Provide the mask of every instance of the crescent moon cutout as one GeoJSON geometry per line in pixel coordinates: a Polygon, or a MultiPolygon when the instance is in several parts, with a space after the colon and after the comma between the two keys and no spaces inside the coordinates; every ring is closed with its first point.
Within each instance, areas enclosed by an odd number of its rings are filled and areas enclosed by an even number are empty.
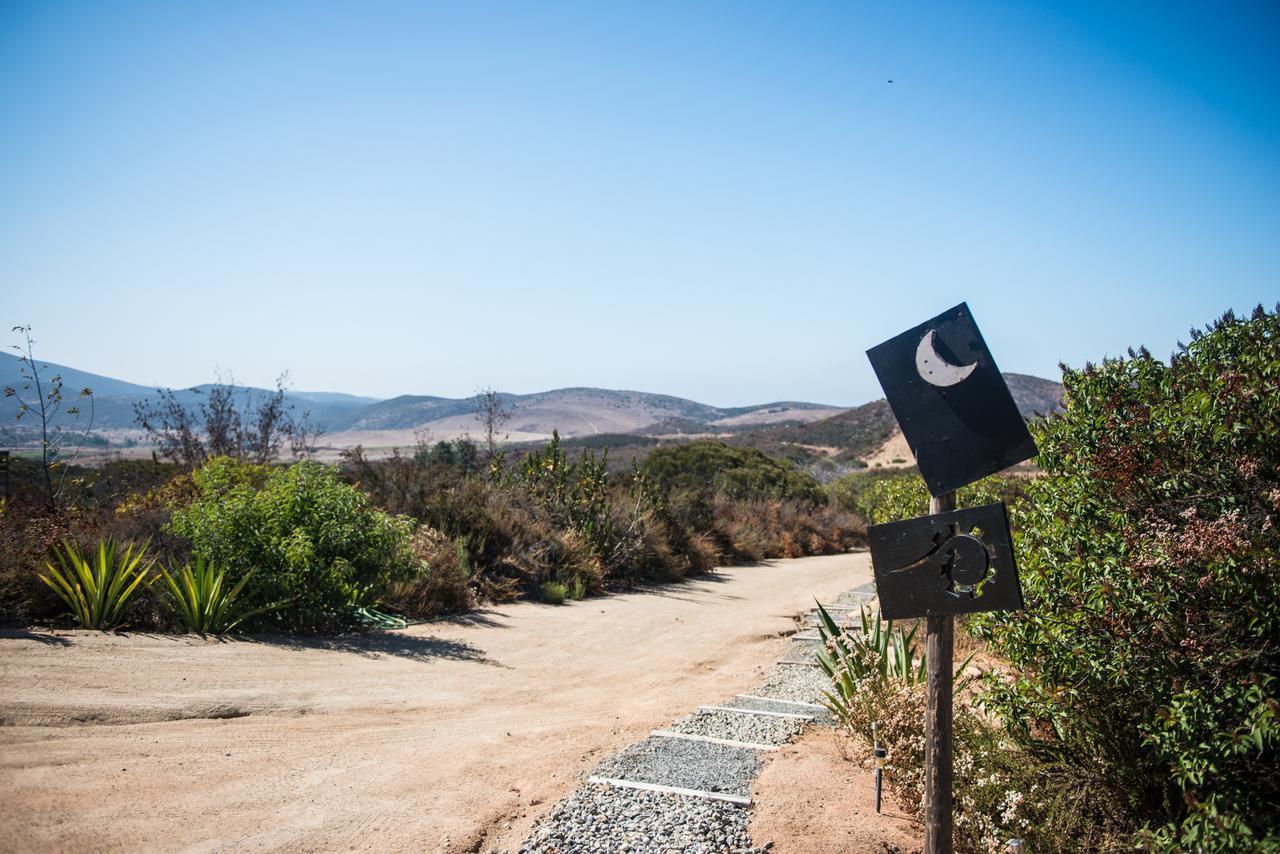
{"type": "Polygon", "coordinates": [[[962,366],[957,366],[948,362],[937,353],[934,344],[935,330],[929,330],[922,338],[917,348],[916,357],[917,370],[922,379],[935,386],[942,387],[953,386],[965,380],[977,368],[977,362],[962,366]]]}

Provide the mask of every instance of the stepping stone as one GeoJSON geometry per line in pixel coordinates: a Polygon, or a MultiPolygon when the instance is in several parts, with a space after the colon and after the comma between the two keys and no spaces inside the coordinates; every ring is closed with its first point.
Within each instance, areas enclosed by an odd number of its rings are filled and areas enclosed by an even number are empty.
{"type": "Polygon", "coordinates": [[[706,741],[661,737],[650,737],[627,748],[602,762],[588,780],[592,782],[643,788],[656,786],[685,793],[701,793],[702,797],[719,796],[713,799],[749,802],[750,787],[758,767],[758,755],[755,749],[724,745],[706,741]]]}
{"type": "Polygon", "coordinates": [[[759,711],[789,714],[800,714],[812,716],[815,723],[831,723],[835,720],[827,708],[818,704],[774,699],[747,694],[739,695],[723,704],[725,708],[733,708],[745,711],[759,711]]]}

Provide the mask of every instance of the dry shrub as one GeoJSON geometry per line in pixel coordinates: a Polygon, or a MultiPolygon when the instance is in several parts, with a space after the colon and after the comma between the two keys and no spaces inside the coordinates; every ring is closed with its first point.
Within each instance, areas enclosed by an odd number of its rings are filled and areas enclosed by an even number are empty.
{"type": "Polygon", "coordinates": [[[68,516],[36,511],[26,512],[10,506],[0,511],[0,621],[24,624],[49,620],[65,610],[65,606],[49,588],[38,580],[36,571],[42,567],[52,547],[72,536],[68,516]]]}
{"type": "Polygon", "coordinates": [[[778,558],[793,558],[811,555],[837,553],[865,540],[865,526],[855,515],[835,507],[816,505],[796,499],[764,499],[749,501],[736,501],[720,496],[712,500],[713,526],[732,557],[753,561],[778,558]]]}
{"type": "Polygon", "coordinates": [[[411,617],[424,618],[467,610],[474,605],[470,582],[465,546],[451,539],[439,531],[424,525],[419,527],[412,540],[414,555],[427,565],[427,569],[416,579],[394,583],[387,603],[411,617]]]}

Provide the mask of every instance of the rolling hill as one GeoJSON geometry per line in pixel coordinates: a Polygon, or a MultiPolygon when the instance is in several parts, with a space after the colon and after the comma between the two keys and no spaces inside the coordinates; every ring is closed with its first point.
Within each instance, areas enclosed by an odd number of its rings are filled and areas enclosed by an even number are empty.
{"type": "MultiPolygon", "coordinates": [[[[686,425],[686,432],[727,432],[783,423],[804,423],[819,420],[844,411],[842,407],[791,401],[740,407],[717,407],[669,395],[591,388],[567,388],[529,394],[501,394],[514,415],[503,429],[514,439],[542,439],[557,429],[566,437],[589,436],[608,433],[673,432],[672,424],[686,425]]],[[[448,398],[424,395],[404,395],[384,400],[335,393],[288,391],[286,399],[296,412],[310,411],[312,420],[340,443],[413,445],[415,432],[427,430],[434,440],[478,433],[473,398],[448,398]]],[[[94,389],[95,427],[125,429],[135,427],[135,403],[158,395],[154,388],[49,363],[45,378],[61,374],[68,398],[85,386],[94,389]]],[[[16,356],[0,353],[0,385],[21,387],[19,362],[16,356]]],[[[198,408],[210,385],[174,391],[176,399],[188,408],[198,408]]],[[[0,425],[11,425],[19,407],[13,398],[0,400],[0,425]]],[[[251,406],[270,390],[242,387],[237,394],[242,407],[251,406]]]]}
{"type": "MultiPolygon", "coordinates": [[[[787,401],[740,407],[717,407],[678,397],[634,391],[575,387],[528,394],[500,394],[512,414],[502,431],[511,442],[542,442],[556,429],[573,446],[614,449],[629,456],[640,455],[659,442],[685,441],[698,437],[715,437],[801,462],[822,458],[843,462],[866,459],[900,433],[886,400],[875,400],[850,409],[814,403],[787,401]]],[[[474,398],[404,395],[384,400],[330,392],[287,392],[286,401],[298,414],[309,410],[313,422],[326,431],[325,446],[339,448],[360,444],[370,448],[410,447],[424,434],[434,441],[482,433],[474,414],[474,398]]],[[[50,363],[46,377],[61,373],[69,399],[84,386],[95,391],[95,427],[106,429],[135,428],[134,404],[157,395],[153,388],[50,363]]],[[[1026,417],[1060,410],[1063,388],[1054,381],[1020,374],[1004,374],[1019,409],[1026,417]]],[[[22,385],[17,357],[0,353],[0,385],[22,385]]],[[[173,392],[178,401],[190,409],[198,408],[210,388],[209,384],[173,392]]],[[[16,400],[0,398],[0,427],[12,428],[17,410],[16,400]]],[[[254,388],[237,389],[239,406],[249,407],[271,391],[254,388]]]]}

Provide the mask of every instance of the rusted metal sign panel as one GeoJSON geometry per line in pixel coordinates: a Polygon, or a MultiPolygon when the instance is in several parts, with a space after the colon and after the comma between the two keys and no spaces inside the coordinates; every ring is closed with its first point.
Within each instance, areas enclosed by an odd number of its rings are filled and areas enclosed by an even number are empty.
{"type": "Polygon", "coordinates": [[[1038,450],[965,302],[936,317],[867,351],[869,358],[930,492],[936,497],[1035,456],[1038,450]]]}
{"type": "Polygon", "coordinates": [[[995,503],[869,527],[868,535],[882,617],[889,619],[948,615],[997,610],[1018,610],[1024,606],[1004,503],[995,503]]]}

